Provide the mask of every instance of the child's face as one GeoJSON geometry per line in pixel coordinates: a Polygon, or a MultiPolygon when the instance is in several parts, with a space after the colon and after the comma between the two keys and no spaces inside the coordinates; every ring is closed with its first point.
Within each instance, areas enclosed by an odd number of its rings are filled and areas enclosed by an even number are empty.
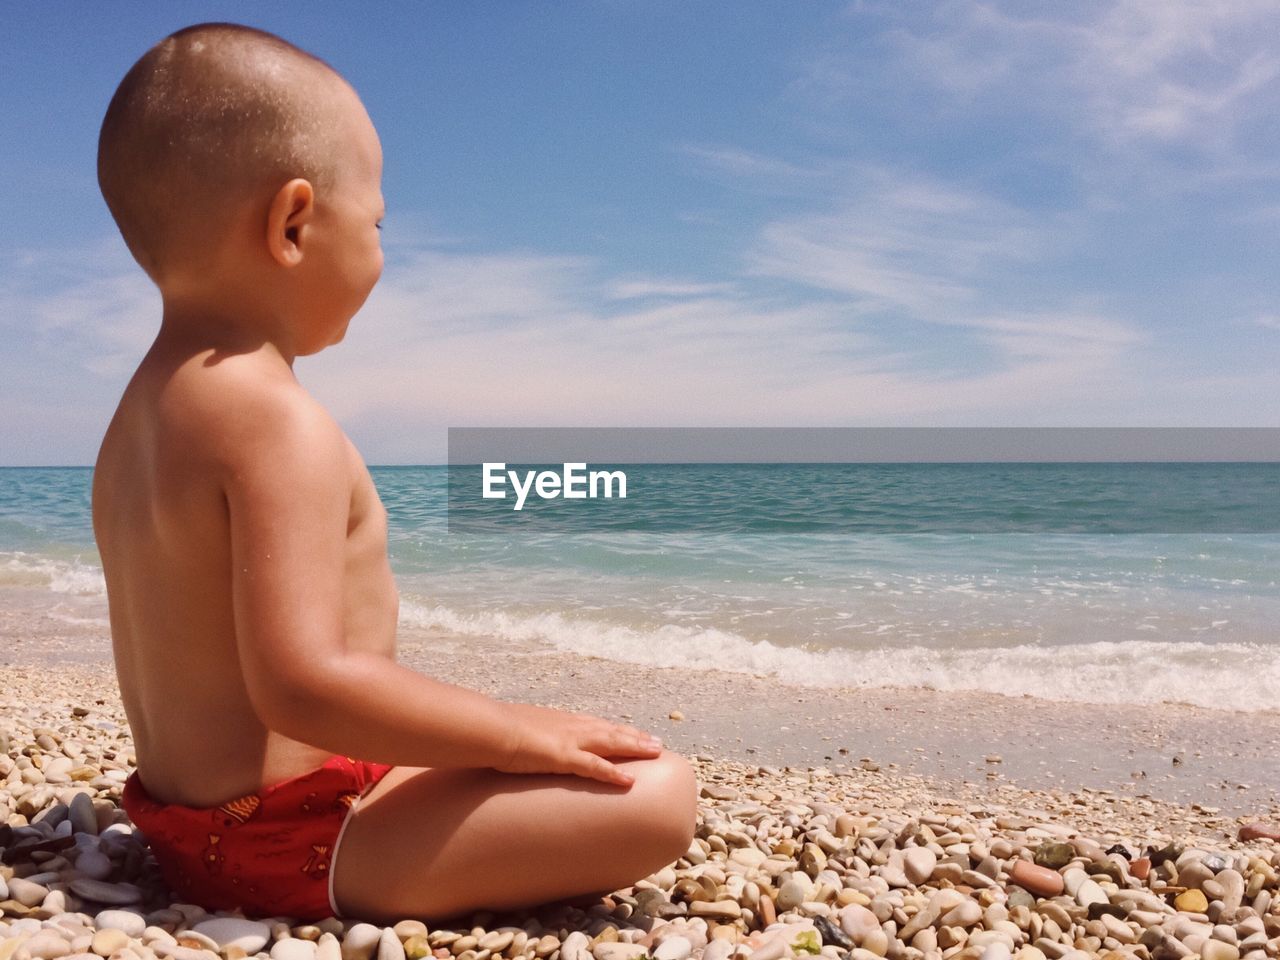
{"type": "Polygon", "coordinates": [[[385,211],[381,188],[382,152],[377,134],[362,105],[351,91],[345,91],[351,103],[339,113],[339,123],[346,127],[339,139],[346,151],[333,185],[317,193],[316,212],[317,239],[307,252],[307,315],[303,318],[314,335],[314,351],[341,340],[352,316],[360,309],[380,276],[383,265],[379,226],[385,211]]]}

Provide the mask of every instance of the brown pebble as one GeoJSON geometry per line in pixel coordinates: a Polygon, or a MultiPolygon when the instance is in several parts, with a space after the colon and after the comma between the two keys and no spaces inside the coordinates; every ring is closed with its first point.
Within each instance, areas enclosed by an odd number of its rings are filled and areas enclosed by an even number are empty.
{"type": "Polygon", "coordinates": [[[1043,898],[1055,897],[1063,892],[1064,886],[1063,876],[1054,870],[1036,865],[1028,861],[1019,859],[1015,861],[1010,873],[1010,880],[1032,893],[1043,898]]]}
{"type": "Polygon", "coordinates": [[[1208,907],[1208,901],[1204,893],[1197,889],[1189,889],[1176,896],[1174,903],[1176,909],[1181,912],[1192,913],[1204,913],[1208,907]]]}
{"type": "Polygon", "coordinates": [[[758,907],[758,914],[761,928],[767,927],[776,922],[776,909],[773,901],[769,896],[761,895],[758,907]]]}

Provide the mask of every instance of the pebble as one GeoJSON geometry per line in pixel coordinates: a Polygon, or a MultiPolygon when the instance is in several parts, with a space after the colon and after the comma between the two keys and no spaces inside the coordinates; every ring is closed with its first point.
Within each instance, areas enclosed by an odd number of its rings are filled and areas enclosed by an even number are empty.
{"type": "Polygon", "coordinates": [[[21,944],[23,949],[33,960],[52,960],[66,956],[72,952],[67,940],[46,928],[21,944]]]}
{"type": "Polygon", "coordinates": [[[1059,842],[1043,843],[1035,849],[1034,860],[1035,864],[1055,870],[1060,870],[1073,860],[1075,856],[1075,849],[1071,844],[1059,842]]]}
{"type": "Polygon", "coordinates": [[[91,944],[91,951],[100,957],[108,957],[127,946],[130,941],[129,936],[119,929],[107,928],[95,932],[92,937],[91,944]]]}
{"type": "Polygon", "coordinates": [[[356,923],[346,933],[341,944],[341,952],[343,960],[369,960],[379,943],[382,933],[381,929],[369,923],[356,923]]]}
{"type": "Polygon", "coordinates": [[[109,909],[98,912],[94,919],[95,926],[98,930],[115,929],[122,931],[131,938],[138,938],[142,936],[146,928],[146,920],[140,915],[132,911],[109,909]]]}
{"type": "Polygon", "coordinates": [[[90,794],[83,792],[77,792],[69,805],[69,818],[74,832],[93,835],[97,835],[98,831],[97,817],[90,794]]]}
{"type": "Polygon", "coordinates": [[[852,949],[855,945],[854,941],[838,926],[834,925],[826,917],[820,916],[815,919],[815,928],[818,932],[824,945],[831,945],[845,950],[852,949]]]}
{"type": "Polygon", "coordinates": [[[590,953],[595,960],[637,960],[647,954],[647,948],[640,944],[607,941],[596,944],[590,953]]]}
{"type": "Polygon", "coordinates": [[[1173,903],[1176,909],[1183,912],[1204,913],[1208,907],[1208,900],[1204,893],[1197,889],[1189,889],[1177,895],[1173,903]]]}
{"type": "Polygon", "coordinates": [[[881,930],[880,922],[874,913],[866,907],[858,904],[851,904],[840,910],[840,924],[842,931],[860,945],[869,933],[881,930]]]}
{"type": "Polygon", "coordinates": [[[1262,839],[1266,839],[1280,842],[1280,825],[1263,823],[1243,824],[1238,833],[1238,839],[1243,842],[1247,842],[1262,839]]]}
{"type": "MultiPolygon", "coordinates": [[[[317,949],[315,942],[294,937],[284,937],[273,944],[270,950],[271,960],[315,960],[317,949]]],[[[397,939],[396,943],[399,948],[399,940],[397,939]]]]}
{"type": "Polygon", "coordinates": [[[971,927],[983,919],[983,909],[977,901],[970,899],[966,899],[942,915],[939,922],[944,926],[950,926],[971,927]]]}
{"type": "Polygon", "coordinates": [[[722,901],[697,901],[689,904],[689,912],[691,916],[717,919],[722,920],[735,920],[740,919],[742,908],[736,901],[730,900],[722,901]]]}
{"type": "Polygon", "coordinates": [[[96,849],[87,849],[75,859],[75,869],[81,874],[91,879],[104,880],[111,875],[113,868],[112,862],[107,855],[96,849]]]}
{"type": "Polygon", "coordinates": [[[684,936],[677,935],[666,938],[652,953],[653,960],[687,960],[692,954],[693,946],[690,940],[684,936]]]}
{"type": "Polygon", "coordinates": [[[402,944],[392,928],[387,928],[381,931],[377,946],[377,960],[406,960],[406,955],[402,944]]]}
{"type": "Polygon", "coordinates": [[[202,921],[192,926],[193,930],[207,937],[221,950],[233,947],[242,950],[247,954],[256,954],[264,948],[271,936],[271,929],[266,923],[235,917],[219,917],[202,921]]]}
{"type": "Polygon", "coordinates": [[[1211,939],[1205,941],[1201,947],[1200,952],[1202,960],[1240,960],[1240,952],[1238,946],[1211,939]]]}
{"type": "Polygon", "coordinates": [[[1064,883],[1063,876],[1055,871],[1045,867],[1038,866],[1028,861],[1019,859],[1014,863],[1010,873],[1010,880],[1039,897],[1056,897],[1064,891],[1064,883]]]}
{"type": "Polygon", "coordinates": [[[115,884],[89,878],[78,878],[70,882],[69,886],[73,893],[85,899],[104,904],[119,905],[138,903],[142,897],[141,891],[134,885],[123,883],[115,884]]]}
{"type": "Polygon", "coordinates": [[[904,856],[903,871],[910,883],[917,885],[923,884],[928,880],[937,864],[937,856],[933,851],[923,847],[915,847],[907,850],[904,856]]]}
{"type": "Polygon", "coordinates": [[[591,956],[590,941],[586,935],[580,931],[576,930],[569,933],[562,943],[560,954],[560,960],[590,960],[591,956]]]}
{"type": "Polygon", "coordinates": [[[35,907],[42,903],[49,891],[46,887],[23,878],[13,877],[8,880],[8,896],[25,907],[35,907]]]}
{"type": "Polygon", "coordinates": [[[1077,902],[1080,906],[1087,908],[1093,904],[1109,904],[1109,899],[1099,884],[1090,878],[1086,878],[1076,889],[1074,895],[1077,902]]]}
{"type": "MultiPolygon", "coordinates": [[[[114,727],[98,736],[68,722],[65,703],[38,736],[19,720],[11,751],[0,755],[0,960],[248,960],[269,950],[272,960],[382,960],[690,960],[806,960],[812,953],[838,960],[1280,960],[1280,849],[1263,837],[1249,844],[1222,837],[1223,822],[1202,805],[1181,818],[1177,808],[1139,796],[1120,797],[1101,791],[1027,793],[1002,783],[985,801],[941,798],[898,771],[876,775],[871,761],[847,775],[823,768],[773,768],[696,758],[702,795],[697,835],[684,855],[637,884],[595,902],[505,915],[482,913],[437,927],[405,919],[388,928],[333,918],[300,924],[293,918],[214,917],[194,905],[171,903],[141,840],[117,806],[130,748],[114,727]],[[79,744],[59,760],[58,746],[79,744]]],[[[101,706],[93,720],[111,717],[112,706],[101,706]]]]}
{"type": "Polygon", "coordinates": [[[799,904],[808,900],[812,891],[812,882],[801,874],[794,876],[783,883],[778,892],[776,903],[777,909],[785,912],[796,908],[799,904]]]}
{"type": "Polygon", "coordinates": [[[406,919],[398,922],[392,928],[395,933],[402,941],[414,936],[426,936],[428,932],[427,925],[420,920],[410,919],[406,919]]]}

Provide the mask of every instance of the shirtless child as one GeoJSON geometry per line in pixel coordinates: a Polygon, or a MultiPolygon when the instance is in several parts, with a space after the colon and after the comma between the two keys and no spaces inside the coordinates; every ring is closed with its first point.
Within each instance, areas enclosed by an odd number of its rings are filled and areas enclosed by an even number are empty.
{"type": "Polygon", "coordinates": [[[381,149],[374,128],[353,89],[327,65],[270,34],[235,25],[205,24],[179,31],[147,52],[126,75],[107,110],[99,145],[99,184],[130,251],[162,292],[163,316],[158,335],[127,387],[101,446],[93,481],[94,526],[106,576],[115,661],[139,760],[123,799],[178,896],[208,907],[311,919],[336,914],[386,921],[522,907],[627,886],[685,853],[695,828],[696,782],[688,763],[639,730],[593,717],[503,702],[419,674],[395,662],[398,596],[386,555],[386,516],[366,467],[340,428],[294,379],[293,361],[337,343],[380,275],[381,149]]]}

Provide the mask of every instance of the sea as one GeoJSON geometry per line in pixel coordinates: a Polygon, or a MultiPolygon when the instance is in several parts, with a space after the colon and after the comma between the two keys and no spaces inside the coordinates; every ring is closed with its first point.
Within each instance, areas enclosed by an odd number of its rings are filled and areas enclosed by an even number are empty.
{"type": "MultiPolygon", "coordinates": [[[[647,465],[635,490],[663,490],[662,497],[629,496],[626,523],[469,530],[450,519],[448,467],[372,467],[371,474],[388,512],[390,560],[400,588],[402,629],[461,637],[481,655],[495,642],[643,665],[748,673],[807,688],[920,687],[1097,703],[1180,703],[1243,712],[1280,710],[1280,464],[1145,464],[999,466],[916,464],[647,465]]],[[[104,582],[92,535],[89,468],[0,468],[0,602],[9,612],[42,597],[46,615],[107,626],[104,582]]]]}

